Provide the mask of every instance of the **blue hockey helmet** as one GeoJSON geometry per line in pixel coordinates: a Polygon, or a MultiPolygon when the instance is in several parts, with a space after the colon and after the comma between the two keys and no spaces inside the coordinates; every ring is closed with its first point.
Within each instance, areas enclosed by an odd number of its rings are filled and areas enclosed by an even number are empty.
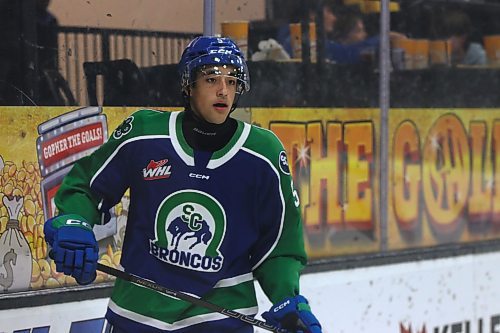
{"type": "Polygon", "coordinates": [[[195,82],[197,70],[209,66],[222,66],[226,65],[233,66],[238,83],[238,87],[237,92],[241,94],[246,91],[250,91],[250,79],[248,69],[243,54],[236,44],[230,39],[225,37],[205,36],[200,36],[192,40],[185,49],[181,57],[179,64],[179,71],[181,79],[181,86],[183,91],[193,83],[195,82]]]}

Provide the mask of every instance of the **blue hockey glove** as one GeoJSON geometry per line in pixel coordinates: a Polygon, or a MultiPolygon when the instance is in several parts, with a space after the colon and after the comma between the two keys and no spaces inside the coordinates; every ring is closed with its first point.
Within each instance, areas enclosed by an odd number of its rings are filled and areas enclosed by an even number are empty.
{"type": "Polygon", "coordinates": [[[268,324],[284,329],[291,333],[321,333],[321,326],[318,320],[312,313],[309,304],[305,297],[300,295],[287,298],[280,302],[272,306],[270,310],[263,313],[262,316],[268,324]]]}
{"type": "Polygon", "coordinates": [[[96,277],[96,271],[99,248],[90,224],[81,216],[73,214],[55,216],[44,223],[44,230],[45,238],[51,247],[50,255],[54,260],[56,264],[56,270],[65,274],[73,276],[79,284],[85,285],[94,281],[96,277]]]}

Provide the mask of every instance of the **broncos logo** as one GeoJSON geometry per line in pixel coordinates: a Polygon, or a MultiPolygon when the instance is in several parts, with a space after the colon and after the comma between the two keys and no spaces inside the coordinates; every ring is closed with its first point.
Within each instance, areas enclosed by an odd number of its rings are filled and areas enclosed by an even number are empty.
{"type": "Polygon", "coordinates": [[[207,193],[193,190],[184,190],[173,193],[164,200],[159,207],[156,218],[155,227],[155,238],[149,240],[150,246],[150,254],[165,263],[192,270],[207,272],[218,272],[224,265],[224,256],[221,250],[226,228],[226,215],[220,203],[207,193]]]}

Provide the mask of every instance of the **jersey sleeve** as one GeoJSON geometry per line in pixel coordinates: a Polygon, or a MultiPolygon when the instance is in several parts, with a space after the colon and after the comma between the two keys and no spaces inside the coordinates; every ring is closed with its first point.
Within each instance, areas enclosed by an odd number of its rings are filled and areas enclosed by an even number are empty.
{"type": "Polygon", "coordinates": [[[269,164],[269,171],[263,175],[264,180],[260,184],[262,190],[259,195],[258,206],[261,235],[251,259],[255,261],[254,274],[267,297],[274,303],[279,301],[286,297],[297,295],[299,291],[299,275],[307,261],[304,245],[303,229],[298,195],[294,188],[286,154],[282,144],[276,136],[270,132],[266,132],[267,140],[266,148],[263,152],[268,160],[269,164]]]}
{"type": "Polygon", "coordinates": [[[126,162],[126,153],[123,148],[127,141],[142,131],[142,124],[145,111],[138,111],[124,120],[122,124],[116,128],[106,143],[90,155],[79,160],[75,163],[70,171],[65,177],[55,197],[55,202],[60,214],[72,213],[80,215],[93,225],[102,223],[103,217],[108,214],[109,209],[119,202],[124,193],[129,186],[126,162]]]}

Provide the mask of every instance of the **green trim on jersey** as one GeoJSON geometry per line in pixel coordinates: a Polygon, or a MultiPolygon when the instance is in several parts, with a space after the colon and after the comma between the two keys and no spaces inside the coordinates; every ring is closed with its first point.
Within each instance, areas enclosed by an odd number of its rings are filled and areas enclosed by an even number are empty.
{"type": "Polygon", "coordinates": [[[182,121],[184,117],[184,112],[182,112],[177,115],[175,126],[175,139],[178,141],[181,148],[188,156],[193,157],[194,157],[194,152],[192,148],[187,142],[183,134],[182,127],[182,121]]]}
{"type": "Polygon", "coordinates": [[[307,263],[307,259],[304,244],[301,215],[296,196],[294,192],[291,174],[283,172],[280,166],[280,153],[285,151],[283,145],[274,133],[270,131],[253,125],[250,134],[244,145],[244,147],[266,158],[273,166],[280,178],[281,189],[285,205],[284,225],[277,244],[267,256],[264,261],[254,268],[254,273],[264,292],[269,298],[274,303],[281,301],[284,297],[294,296],[299,293],[299,273],[307,263]]]}
{"type": "MultiPolygon", "coordinates": [[[[117,278],[115,284],[111,298],[115,304],[124,309],[152,318],[171,324],[173,324],[178,321],[214,312],[208,309],[193,305],[188,302],[174,298],[117,278]]],[[[228,309],[233,310],[256,307],[257,303],[253,279],[233,286],[227,287],[216,288],[201,299],[228,309]]]]}
{"type": "Polygon", "coordinates": [[[237,128],[235,132],[235,133],[226,146],[225,146],[221,149],[213,153],[211,160],[215,160],[224,157],[235,145],[243,133],[244,125],[241,121],[237,121],[237,128]]]}
{"type": "Polygon", "coordinates": [[[298,257],[273,257],[267,260],[259,267],[254,271],[254,275],[266,295],[274,305],[287,297],[295,296],[300,294],[299,283],[300,273],[304,266],[304,263],[298,257]]]}
{"type": "MultiPolygon", "coordinates": [[[[145,133],[148,133],[147,137],[169,136],[169,131],[168,124],[171,113],[151,110],[139,110],[124,120],[124,122],[113,132],[108,141],[93,153],[91,158],[85,157],[79,160],[65,177],[55,197],[55,202],[60,214],[74,213],[83,217],[92,225],[101,224],[101,214],[98,209],[100,202],[100,198],[96,198],[90,189],[91,183],[94,178],[100,171],[108,159],[116,154],[119,147],[128,141],[141,136],[145,133]]],[[[126,191],[126,187],[121,194],[122,195],[126,191]]]]}
{"type": "Polygon", "coordinates": [[[135,112],[125,119],[110,136],[109,141],[117,141],[122,142],[133,137],[142,136],[145,132],[149,135],[170,135],[168,124],[172,112],[151,110],[149,109],[143,109],[135,112]],[[130,131],[121,135],[117,140],[115,133],[122,128],[129,118],[133,118],[130,131]]]}

